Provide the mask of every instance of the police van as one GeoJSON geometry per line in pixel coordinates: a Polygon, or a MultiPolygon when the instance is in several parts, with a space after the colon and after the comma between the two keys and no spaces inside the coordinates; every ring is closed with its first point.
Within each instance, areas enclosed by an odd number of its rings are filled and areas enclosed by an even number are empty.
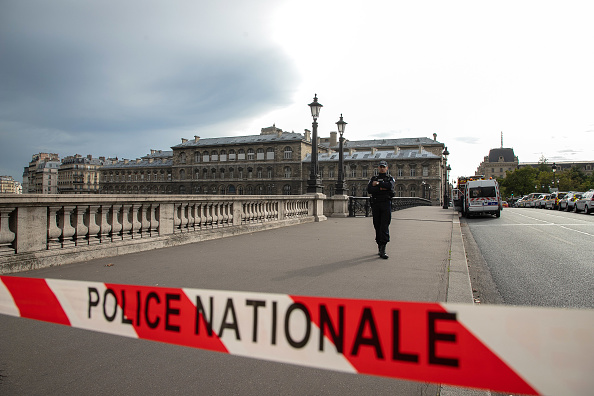
{"type": "Polygon", "coordinates": [[[502,208],[502,204],[499,186],[496,180],[489,179],[491,180],[478,180],[468,181],[466,186],[464,203],[465,207],[463,213],[467,217],[483,213],[492,214],[499,218],[502,208]]]}

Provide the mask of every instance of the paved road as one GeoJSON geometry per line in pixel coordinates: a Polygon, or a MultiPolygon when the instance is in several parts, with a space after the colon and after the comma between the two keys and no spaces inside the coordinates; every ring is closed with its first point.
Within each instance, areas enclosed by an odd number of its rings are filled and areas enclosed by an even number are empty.
{"type": "Polygon", "coordinates": [[[474,289],[478,290],[479,297],[483,302],[557,307],[594,308],[594,223],[594,215],[570,213],[540,209],[520,208],[506,208],[502,213],[501,218],[487,217],[464,219],[462,230],[470,230],[471,236],[465,235],[474,289]],[[484,259],[484,263],[474,247],[474,241],[484,259]]]}
{"type": "MultiPolygon", "coordinates": [[[[454,280],[447,270],[452,244],[452,232],[458,213],[437,207],[421,207],[394,212],[391,230],[394,239],[388,246],[389,261],[378,258],[370,218],[329,219],[325,222],[300,225],[228,238],[45,269],[19,274],[25,276],[134,284],[343,297],[419,301],[446,301],[454,280]]],[[[337,395],[386,394],[395,395],[437,395],[440,389],[438,385],[359,375],[353,375],[256,360],[212,352],[114,336],[0,315],[0,394],[111,394],[145,395],[150,394],[268,395],[337,395]]]]}

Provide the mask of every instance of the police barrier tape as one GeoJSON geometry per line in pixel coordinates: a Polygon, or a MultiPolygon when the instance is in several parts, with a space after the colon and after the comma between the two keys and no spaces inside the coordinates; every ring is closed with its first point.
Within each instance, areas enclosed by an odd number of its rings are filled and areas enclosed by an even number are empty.
{"type": "Polygon", "coordinates": [[[501,306],[476,306],[459,304],[425,303],[299,296],[293,295],[127,285],[92,282],[0,276],[0,314],[39,320],[100,332],[197,348],[254,358],[332,370],[525,394],[590,395],[594,387],[594,311],[501,306]]]}

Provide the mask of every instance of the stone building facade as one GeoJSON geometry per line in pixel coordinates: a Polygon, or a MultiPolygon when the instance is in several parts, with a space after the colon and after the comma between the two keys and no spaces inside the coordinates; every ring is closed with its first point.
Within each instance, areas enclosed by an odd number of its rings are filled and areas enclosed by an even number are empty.
{"type": "MultiPolygon", "coordinates": [[[[260,135],[213,138],[184,139],[170,151],[151,150],[151,154],[136,160],[122,160],[101,167],[101,193],[156,194],[285,195],[306,194],[311,160],[312,144],[310,131],[306,129],[303,134],[283,131],[274,126],[262,129],[260,135]]],[[[438,205],[443,195],[445,171],[443,155],[444,144],[437,141],[435,134],[433,139],[419,138],[346,141],[344,148],[345,178],[349,195],[365,196],[368,179],[376,173],[379,160],[388,161],[390,172],[396,180],[396,195],[404,197],[412,196],[428,198],[438,205]]],[[[339,149],[336,132],[331,132],[330,137],[318,139],[318,157],[324,194],[333,196],[338,175],[339,149]]]]}
{"type": "Polygon", "coordinates": [[[519,162],[518,157],[515,156],[513,148],[502,148],[491,149],[488,156],[485,156],[483,162],[481,162],[477,169],[476,174],[479,175],[483,175],[487,178],[505,178],[507,170],[512,172],[518,168],[519,162]]]}
{"type": "Polygon", "coordinates": [[[151,153],[141,158],[133,160],[124,159],[112,161],[101,168],[101,193],[108,194],[170,194],[174,193],[174,185],[172,177],[173,151],[151,150],[151,153]]]}
{"type": "Polygon", "coordinates": [[[19,193],[19,184],[18,182],[14,180],[12,176],[0,176],[0,194],[15,194],[19,193]]]}
{"type": "Polygon", "coordinates": [[[78,154],[72,156],[68,156],[62,159],[58,172],[58,193],[62,194],[69,193],[79,194],[96,193],[100,193],[100,182],[101,168],[106,164],[111,162],[111,160],[106,160],[105,157],[94,158],[90,155],[83,157],[78,154]]]}
{"type": "Polygon", "coordinates": [[[52,153],[39,153],[32,156],[32,160],[30,161],[28,166],[24,168],[23,177],[23,193],[46,194],[58,194],[58,172],[60,165],[60,159],[58,154],[52,153]]]}

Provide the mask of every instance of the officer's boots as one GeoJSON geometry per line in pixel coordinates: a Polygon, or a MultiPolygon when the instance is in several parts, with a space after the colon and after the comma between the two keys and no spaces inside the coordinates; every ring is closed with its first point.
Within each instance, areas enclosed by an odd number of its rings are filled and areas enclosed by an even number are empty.
{"type": "Polygon", "coordinates": [[[387,254],[386,253],[386,244],[381,244],[383,245],[379,245],[379,254],[378,252],[379,257],[383,259],[387,259],[389,258],[387,254]]]}

